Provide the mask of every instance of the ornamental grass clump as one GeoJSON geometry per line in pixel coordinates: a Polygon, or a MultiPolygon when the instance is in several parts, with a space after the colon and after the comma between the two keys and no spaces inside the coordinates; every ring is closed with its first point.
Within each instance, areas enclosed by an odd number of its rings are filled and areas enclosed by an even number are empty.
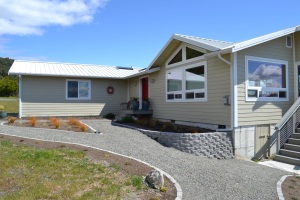
{"type": "Polygon", "coordinates": [[[14,123],[17,118],[15,117],[9,117],[8,120],[9,123],[14,123]]]}
{"type": "Polygon", "coordinates": [[[29,125],[33,127],[36,126],[38,119],[35,117],[30,117],[28,121],[29,125]]]}
{"type": "Polygon", "coordinates": [[[80,124],[79,120],[75,118],[69,118],[68,121],[69,124],[72,125],[76,125],[80,124]]]}
{"type": "Polygon", "coordinates": [[[59,119],[55,118],[49,118],[50,123],[57,129],[61,126],[61,123],[59,119]]]}

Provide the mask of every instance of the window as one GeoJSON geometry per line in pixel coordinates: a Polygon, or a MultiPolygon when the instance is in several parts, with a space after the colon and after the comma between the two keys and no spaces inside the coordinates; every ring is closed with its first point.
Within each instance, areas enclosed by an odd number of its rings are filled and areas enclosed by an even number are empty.
{"type": "Polygon", "coordinates": [[[168,64],[169,65],[183,61],[182,60],[182,48],[173,58],[168,64]]]}
{"type": "Polygon", "coordinates": [[[284,100],[288,100],[287,74],[287,70],[288,62],[284,61],[267,59],[254,57],[246,56],[246,88],[247,86],[246,95],[246,100],[251,101],[261,100],[264,101],[268,101],[272,100],[277,101],[284,100]]]}
{"type": "Polygon", "coordinates": [[[203,56],[207,51],[198,47],[195,47],[191,45],[185,44],[181,44],[178,48],[167,61],[167,67],[171,67],[185,63],[200,60],[205,58],[203,56]]]}
{"type": "Polygon", "coordinates": [[[179,101],[202,101],[207,99],[206,90],[206,62],[198,63],[184,67],[166,71],[166,82],[167,88],[166,95],[166,99],[168,102],[179,101]]]}
{"type": "Polygon", "coordinates": [[[287,35],[286,38],[286,47],[292,48],[292,36],[291,35],[287,35]]]}
{"type": "Polygon", "coordinates": [[[86,99],[86,100],[90,99],[90,87],[91,83],[90,81],[82,80],[67,80],[66,83],[66,98],[69,99],[86,99]]]}
{"type": "Polygon", "coordinates": [[[186,47],[186,58],[187,60],[190,59],[198,57],[204,55],[204,53],[197,51],[188,47],[186,47]]]}

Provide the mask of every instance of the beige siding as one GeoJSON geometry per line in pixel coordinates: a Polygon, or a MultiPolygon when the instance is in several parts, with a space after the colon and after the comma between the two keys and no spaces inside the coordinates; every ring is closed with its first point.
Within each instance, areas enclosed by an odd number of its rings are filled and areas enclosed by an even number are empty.
{"type": "Polygon", "coordinates": [[[91,80],[91,100],[66,100],[66,80],[69,78],[47,77],[42,77],[22,76],[22,117],[31,116],[75,116],[98,115],[103,115],[109,112],[117,114],[120,110],[120,102],[127,102],[127,81],[123,80],[97,79],[85,79],[87,80],[91,80]],[[109,85],[114,87],[114,94],[111,95],[107,94],[106,89],[109,85]]]}
{"type": "Polygon", "coordinates": [[[238,125],[241,126],[251,125],[268,124],[273,124],[278,122],[282,116],[289,108],[292,105],[294,97],[294,90],[293,55],[293,50],[286,47],[286,43],[285,36],[244,50],[237,53],[238,57],[237,67],[238,69],[237,75],[238,79],[238,125]],[[288,61],[288,73],[289,95],[289,101],[279,102],[268,102],[264,101],[256,102],[246,102],[245,99],[245,78],[245,55],[288,61]]]}
{"type": "Polygon", "coordinates": [[[134,97],[139,97],[140,84],[140,80],[138,79],[141,77],[134,77],[136,78],[132,78],[128,80],[129,96],[129,98],[134,97]]]}
{"type": "MultiPolygon", "coordinates": [[[[166,102],[166,87],[165,72],[166,70],[165,63],[161,67],[160,71],[153,73],[149,75],[149,80],[154,79],[154,83],[149,82],[149,92],[151,101],[151,105],[154,111],[153,117],[161,119],[174,120],[199,123],[216,124],[230,126],[231,119],[230,114],[230,106],[224,106],[223,101],[223,96],[230,95],[230,66],[222,61],[215,57],[208,60],[207,64],[208,92],[208,102],[166,102]]],[[[130,79],[130,96],[138,96],[139,92],[139,87],[132,84],[140,79],[137,78],[135,79],[130,79]]],[[[185,65],[181,65],[180,67],[185,65]]]]}
{"type": "Polygon", "coordinates": [[[294,38],[295,42],[294,40],[295,48],[295,60],[296,62],[300,62],[300,32],[296,32],[294,35],[294,38]]]}

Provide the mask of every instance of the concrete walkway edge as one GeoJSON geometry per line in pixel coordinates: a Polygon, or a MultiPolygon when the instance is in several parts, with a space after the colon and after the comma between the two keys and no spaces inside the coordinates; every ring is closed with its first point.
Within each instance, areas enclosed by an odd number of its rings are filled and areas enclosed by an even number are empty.
{"type": "Polygon", "coordinates": [[[285,199],[283,195],[282,188],[282,184],[287,177],[292,176],[293,175],[287,175],[283,176],[278,182],[277,185],[277,192],[279,199],[280,200],[284,200],[285,199]]]}
{"type": "Polygon", "coordinates": [[[144,161],[137,159],[133,157],[128,156],[117,153],[107,150],[95,147],[82,144],[78,143],[73,143],[61,141],[45,140],[36,138],[26,137],[15,135],[10,134],[0,133],[2,135],[10,136],[19,137],[27,139],[32,139],[40,141],[51,142],[57,142],[67,144],[77,145],[85,147],[103,151],[113,154],[131,159],[149,166],[157,170],[162,172],[165,176],[169,178],[176,188],[177,194],[177,196],[175,200],[182,200],[183,194],[182,189],[178,182],[169,174],[158,168],[144,161]]]}

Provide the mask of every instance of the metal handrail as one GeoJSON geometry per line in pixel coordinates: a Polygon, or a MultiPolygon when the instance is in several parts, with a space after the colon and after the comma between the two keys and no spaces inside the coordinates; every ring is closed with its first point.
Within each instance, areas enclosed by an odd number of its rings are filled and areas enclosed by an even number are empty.
{"type": "Polygon", "coordinates": [[[300,106],[300,97],[299,97],[286,113],[284,115],[279,122],[275,125],[275,129],[278,130],[280,130],[288,121],[292,116],[293,118],[293,116],[300,106]]]}

